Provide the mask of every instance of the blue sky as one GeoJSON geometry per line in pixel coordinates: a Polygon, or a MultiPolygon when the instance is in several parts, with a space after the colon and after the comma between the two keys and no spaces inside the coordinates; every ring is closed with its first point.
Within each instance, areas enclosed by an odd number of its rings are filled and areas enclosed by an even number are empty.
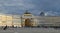
{"type": "Polygon", "coordinates": [[[45,12],[46,15],[56,16],[60,16],[60,0],[0,0],[0,13],[7,14],[13,14],[11,13],[18,14],[22,14],[26,11],[24,10],[30,10],[28,11],[35,15],[40,15],[38,14],[42,11],[45,12]]]}

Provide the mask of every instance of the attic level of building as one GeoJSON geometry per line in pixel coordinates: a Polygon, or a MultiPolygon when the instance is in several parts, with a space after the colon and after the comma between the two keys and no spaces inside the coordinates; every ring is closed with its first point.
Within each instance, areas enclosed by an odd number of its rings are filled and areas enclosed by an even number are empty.
{"type": "Polygon", "coordinates": [[[27,9],[26,12],[23,14],[31,14],[30,11],[29,13],[27,9]]]}
{"type": "Polygon", "coordinates": [[[30,12],[29,13],[27,9],[24,14],[24,16],[32,16],[32,14],[30,12]]]}

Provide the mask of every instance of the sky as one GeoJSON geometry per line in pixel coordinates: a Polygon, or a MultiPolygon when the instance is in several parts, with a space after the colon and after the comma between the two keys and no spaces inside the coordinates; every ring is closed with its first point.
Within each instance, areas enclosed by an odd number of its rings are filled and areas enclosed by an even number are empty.
{"type": "Polygon", "coordinates": [[[22,14],[27,10],[30,12],[35,15],[39,15],[42,11],[46,14],[44,15],[53,16],[60,16],[60,0],[0,0],[0,13],[5,14],[22,14]]]}

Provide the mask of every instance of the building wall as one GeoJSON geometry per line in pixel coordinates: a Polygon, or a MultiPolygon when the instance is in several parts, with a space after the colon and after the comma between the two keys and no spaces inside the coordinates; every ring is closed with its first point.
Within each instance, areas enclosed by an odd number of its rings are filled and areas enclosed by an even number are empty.
{"type": "Polygon", "coordinates": [[[42,24],[47,25],[47,24],[50,25],[59,26],[60,24],[60,17],[58,16],[42,16],[44,17],[39,16],[41,17],[36,17],[39,22],[40,25],[44,25],[42,24]]]}
{"type": "Polygon", "coordinates": [[[31,25],[34,26],[35,25],[34,22],[34,18],[32,14],[26,14],[22,15],[22,26],[25,26],[25,21],[26,19],[30,19],[31,21],[31,25]]]}
{"type": "Polygon", "coordinates": [[[16,26],[20,26],[21,28],[21,19],[20,15],[0,15],[0,26],[7,26],[5,25],[9,26],[13,26],[12,25],[16,26]]]}
{"type": "Polygon", "coordinates": [[[60,26],[60,17],[59,16],[21,16],[21,15],[9,15],[9,14],[8,15],[4,15],[4,14],[3,15],[0,15],[0,26],[6,26],[7,25],[7,26],[11,26],[14,25],[14,26],[18,26],[20,27],[25,24],[25,20],[26,18],[30,18],[32,21],[33,26],[38,26],[38,25],[49,25],[49,26],[52,25],[52,26],[60,26]],[[21,17],[23,17],[21,18],[21,17]],[[32,19],[31,18],[32,18],[32,19]]]}

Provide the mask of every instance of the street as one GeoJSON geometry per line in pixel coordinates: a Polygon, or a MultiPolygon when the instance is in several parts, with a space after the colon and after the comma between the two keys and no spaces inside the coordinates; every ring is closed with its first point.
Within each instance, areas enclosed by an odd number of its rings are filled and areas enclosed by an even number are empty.
{"type": "Polygon", "coordinates": [[[0,33],[60,33],[60,29],[48,28],[9,28],[5,30],[0,30],[0,33]]]}

